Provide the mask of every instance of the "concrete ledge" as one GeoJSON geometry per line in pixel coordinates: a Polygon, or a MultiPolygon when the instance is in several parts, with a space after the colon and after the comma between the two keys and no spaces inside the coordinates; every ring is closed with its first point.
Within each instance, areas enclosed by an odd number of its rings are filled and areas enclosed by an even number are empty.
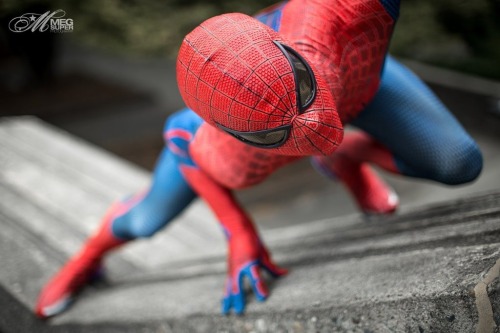
{"type": "Polygon", "coordinates": [[[291,269],[291,273],[278,281],[270,281],[272,296],[264,303],[256,303],[250,295],[246,316],[240,317],[218,315],[225,271],[224,245],[216,223],[210,224],[209,214],[204,206],[197,204],[167,231],[151,240],[141,241],[113,255],[109,261],[110,279],[107,283],[87,288],[69,311],[47,322],[39,322],[31,313],[38,291],[46,280],[81,243],[115,195],[126,194],[147,182],[147,174],[32,118],[6,120],[0,123],[0,254],[0,332],[18,332],[381,332],[474,332],[479,327],[486,328],[479,332],[493,332],[500,313],[497,260],[500,256],[500,193],[492,192],[435,205],[420,207],[392,217],[366,220],[356,216],[318,221],[303,225],[270,230],[263,233],[277,261],[291,269]]]}
{"type": "MultiPolygon", "coordinates": [[[[325,231],[320,235],[309,235],[304,243],[293,246],[274,246],[274,251],[280,261],[292,269],[290,275],[272,284],[273,293],[269,300],[261,304],[251,300],[245,317],[223,317],[217,313],[224,275],[221,260],[215,264],[219,268],[208,272],[174,277],[170,269],[142,272],[132,277],[115,278],[107,285],[88,288],[71,310],[48,323],[41,323],[34,319],[27,308],[12,293],[12,289],[0,293],[2,305],[0,312],[2,332],[135,332],[139,331],[154,332],[370,332],[473,332],[478,325],[479,317],[474,290],[500,256],[499,238],[500,232],[499,194],[488,194],[483,196],[427,208],[386,221],[364,222],[354,223],[353,227],[329,234],[325,231]],[[480,208],[457,220],[463,202],[470,202],[480,208]],[[326,236],[339,238],[336,242],[318,241],[317,246],[305,245],[326,236]],[[371,230],[380,229],[379,235],[373,235],[371,230]],[[375,244],[385,244],[382,252],[375,244]],[[428,234],[434,234],[434,241],[429,241],[428,234]],[[321,254],[313,259],[315,253],[321,254]]],[[[499,314],[498,302],[492,297],[498,293],[498,284],[491,283],[489,290],[493,312],[499,314]]],[[[27,255],[17,257],[26,261],[27,255]]]]}

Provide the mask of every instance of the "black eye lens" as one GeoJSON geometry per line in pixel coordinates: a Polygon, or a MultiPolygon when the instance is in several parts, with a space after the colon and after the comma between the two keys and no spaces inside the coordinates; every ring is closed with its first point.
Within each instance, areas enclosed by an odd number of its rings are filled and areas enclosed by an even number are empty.
{"type": "Polygon", "coordinates": [[[260,145],[274,145],[281,142],[286,136],[288,130],[283,129],[265,133],[240,133],[238,136],[252,143],[260,145]]]}
{"type": "Polygon", "coordinates": [[[285,142],[288,137],[290,129],[290,125],[282,126],[274,129],[268,130],[259,131],[251,132],[241,132],[232,130],[221,125],[217,124],[218,127],[235,137],[241,141],[258,147],[267,148],[271,148],[276,147],[281,145],[285,142]]]}
{"type": "Polygon", "coordinates": [[[313,101],[315,96],[315,85],[316,87],[314,76],[312,70],[305,60],[295,51],[291,48],[285,45],[275,42],[275,43],[285,55],[291,64],[294,74],[297,86],[298,98],[298,103],[300,111],[304,111],[313,101]]]}
{"type": "Polygon", "coordinates": [[[313,84],[309,73],[304,63],[300,61],[301,60],[291,53],[289,53],[296,76],[297,82],[299,89],[300,104],[303,108],[310,103],[314,94],[313,84]]]}

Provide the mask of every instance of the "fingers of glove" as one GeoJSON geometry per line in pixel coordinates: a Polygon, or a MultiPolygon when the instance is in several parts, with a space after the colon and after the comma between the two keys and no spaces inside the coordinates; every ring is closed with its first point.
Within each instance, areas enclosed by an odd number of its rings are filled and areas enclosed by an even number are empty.
{"type": "Polygon", "coordinates": [[[243,267],[239,271],[236,277],[229,277],[226,282],[225,295],[222,302],[222,314],[228,314],[232,308],[235,314],[243,314],[245,307],[244,280],[246,277],[249,281],[256,298],[259,301],[264,301],[268,296],[269,292],[260,274],[258,262],[254,261],[243,267]]]}
{"type": "Polygon", "coordinates": [[[221,303],[221,313],[224,315],[230,314],[229,313],[231,306],[231,299],[229,294],[228,296],[224,296],[221,303]]]}
{"type": "Polygon", "coordinates": [[[245,303],[244,296],[243,292],[241,292],[237,294],[231,294],[224,298],[222,302],[222,314],[226,315],[228,315],[232,308],[234,312],[236,314],[242,314],[244,311],[245,307],[245,303]]]}
{"type": "Polygon", "coordinates": [[[284,268],[280,267],[274,263],[273,263],[269,257],[266,257],[261,260],[261,266],[271,275],[276,278],[287,274],[288,270],[284,268]]]}
{"type": "Polygon", "coordinates": [[[247,267],[244,272],[245,276],[249,279],[251,286],[257,300],[262,302],[268,297],[269,293],[267,287],[264,282],[260,274],[259,265],[256,263],[247,267]]]}
{"type": "Polygon", "coordinates": [[[245,307],[245,303],[244,296],[243,292],[241,292],[237,294],[231,294],[224,298],[222,302],[222,314],[226,315],[229,314],[230,310],[233,309],[234,313],[237,314],[242,314],[244,311],[245,307]]]}
{"type": "Polygon", "coordinates": [[[232,280],[229,276],[226,280],[224,296],[222,300],[221,309],[222,314],[228,314],[230,310],[232,304],[231,293],[232,284],[232,280]]]}
{"type": "Polygon", "coordinates": [[[244,292],[242,287],[243,283],[243,275],[240,273],[237,278],[228,278],[226,284],[226,288],[225,295],[222,301],[222,314],[228,314],[232,308],[235,314],[243,314],[245,307],[245,297],[244,292]]]}

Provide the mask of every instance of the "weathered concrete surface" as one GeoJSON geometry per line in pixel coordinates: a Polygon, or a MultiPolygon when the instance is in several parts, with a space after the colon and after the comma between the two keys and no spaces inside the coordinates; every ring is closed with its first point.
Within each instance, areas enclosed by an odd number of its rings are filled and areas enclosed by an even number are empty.
{"type": "Polygon", "coordinates": [[[99,216],[114,198],[142,187],[147,183],[147,174],[31,119],[3,121],[0,126],[0,329],[2,333],[21,332],[384,332],[475,332],[482,317],[484,332],[494,332],[492,323],[500,324],[499,286],[495,264],[500,257],[500,193],[491,192],[438,205],[417,208],[394,217],[365,220],[357,216],[312,222],[308,224],[265,231],[264,236],[269,243],[278,262],[292,270],[289,275],[271,284],[272,296],[264,303],[256,303],[250,295],[247,315],[240,317],[218,315],[225,268],[222,241],[212,217],[201,204],[197,204],[170,228],[153,239],[134,244],[109,258],[109,283],[88,288],[68,312],[45,323],[36,320],[30,312],[39,289],[96,225],[99,216]],[[484,286],[486,292],[478,297],[482,305],[479,312],[475,293],[484,286]]]}

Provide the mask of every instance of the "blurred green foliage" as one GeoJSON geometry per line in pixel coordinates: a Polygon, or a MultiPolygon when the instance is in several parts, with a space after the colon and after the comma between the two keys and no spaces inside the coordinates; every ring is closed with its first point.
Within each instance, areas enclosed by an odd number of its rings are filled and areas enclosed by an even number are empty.
{"type": "MultiPolygon", "coordinates": [[[[220,0],[216,1],[198,0],[108,0],[104,1],[92,0],[80,1],[54,0],[49,3],[52,8],[65,10],[67,17],[74,19],[75,30],[70,36],[78,42],[108,51],[143,56],[166,56],[174,58],[184,35],[205,19],[218,14],[228,12],[240,12],[251,14],[276,2],[272,0],[220,0]]],[[[391,52],[395,55],[500,79],[500,0],[403,0],[400,17],[391,46],[391,52]]],[[[30,0],[5,0],[1,2],[2,11],[18,10],[28,3],[39,2],[30,0]]]]}
{"type": "Polygon", "coordinates": [[[396,28],[391,47],[391,52],[396,55],[463,71],[482,76],[500,79],[500,0],[403,0],[399,22],[396,28]]]}
{"type": "MultiPolygon", "coordinates": [[[[174,58],[183,37],[205,19],[226,12],[237,12],[252,13],[265,6],[273,4],[274,0],[248,0],[228,1],[186,0],[90,0],[82,1],[60,0],[53,0],[44,2],[54,9],[62,9],[66,11],[66,17],[74,19],[74,30],[71,37],[78,42],[110,52],[115,52],[146,56],[168,56],[174,58]]],[[[38,0],[5,0],[0,3],[3,12],[19,11],[31,4],[42,2],[38,0]]]]}

